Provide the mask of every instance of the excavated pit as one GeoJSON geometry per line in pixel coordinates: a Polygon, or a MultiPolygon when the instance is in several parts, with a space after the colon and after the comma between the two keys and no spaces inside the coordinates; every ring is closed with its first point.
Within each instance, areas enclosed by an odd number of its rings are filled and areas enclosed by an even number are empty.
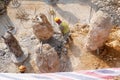
{"type": "MultiPolygon", "coordinates": [[[[61,40],[58,38],[61,38],[59,34],[55,34],[50,40],[48,40],[47,44],[50,44],[50,46],[54,47],[55,51],[58,51],[56,52],[61,54],[61,56],[59,58],[60,66],[61,66],[57,72],[60,71],[74,71],[90,69],[96,69],[114,67],[120,67],[120,58],[119,51],[120,53],[119,46],[119,28],[115,29],[112,30],[108,39],[104,47],[101,48],[101,52],[98,55],[96,51],[91,52],[87,52],[83,49],[84,43],[83,43],[89,31],[89,26],[87,25],[83,25],[84,23],[89,24],[89,20],[92,16],[94,12],[94,10],[93,8],[92,13],[90,9],[91,9],[90,2],[87,0],[59,0],[57,6],[52,6],[46,2],[42,0],[40,1],[34,0],[36,1],[29,1],[25,0],[27,1],[20,1],[21,3],[19,4],[21,4],[18,8],[13,6],[12,4],[9,5],[7,11],[8,14],[7,14],[0,16],[0,35],[4,35],[7,30],[9,27],[6,26],[11,25],[15,27],[16,31],[13,31],[13,33],[16,38],[20,44],[21,47],[25,47],[28,49],[29,53],[29,58],[22,64],[25,65],[27,69],[26,71],[27,73],[31,73],[36,72],[36,73],[40,72],[36,66],[36,64],[34,61],[35,51],[37,47],[40,43],[38,39],[35,36],[32,29],[32,21],[31,21],[34,16],[40,13],[44,13],[52,24],[53,24],[54,29],[59,32],[59,31],[56,24],[52,21],[53,19],[51,15],[50,17],[49,10],[49,9],[53,8],[55,11],[57,16],[59,17],[68,23],[69,23],[71,29],[73,41],[74,42],[68,46],[70,47],[67,47],[68,51],[68,53],[67,54],[61,53],[62,49],[63,48],[58,48],[62,46],[61,44],[61,40]],[[20,11],[22,10],[26,14],[28,15],[23,17],[25,18],[21,18],[21,14],[18,18],[18,10],[20,11]],[[90,14],[91,16],[87,15],[90,14]]],[[[3,40],[1,38],[0,43],[0,64],[0,72],[10,72],[19,73],[18,66],[15,65],[12,61],[10,57],[11,55],[3,40]]],[[[48,70],[52,70],[54,68],[50,68],[50,66],[48,70]]],[[[48,56],[49,58],[49,55],[45,55],[48,56]]],[[[46,59],[50,60],[47,58],[46,58],[46,59]]]]}

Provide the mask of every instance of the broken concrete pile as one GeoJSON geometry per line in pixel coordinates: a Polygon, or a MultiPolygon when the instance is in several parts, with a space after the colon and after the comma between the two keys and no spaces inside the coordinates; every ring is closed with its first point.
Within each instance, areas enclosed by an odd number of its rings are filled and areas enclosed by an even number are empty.
{"type": "Polygon", "coordinates": [[[114,24],[116,25],[120,25],[120,0],[92,0],[93,6],[94,4],[96,8],[97,6],[97,10],[101,10],[108,13],[111,17],[114,24]]]}
{"type": "Polygon", "coordinates": [[[47,18],[44,14],[39,14],[41,15],[36,16],[34,20],[33,18],[34,25],[33,26],[33,31],[35,35],[39,40],[43,41],[47,40],[53,36],[53,28],[51,24],[49,22],[47,18]]]}
{"type": "Polygon", "coordinates": [[[100,11],[98,11],[93,17],[91,20],[90,25],[90,30],[86,38],[85,46],[87,49],[88,50],[93,51],[103,46],[105,42],[108,38],[110,31],[112,28],[111,19],[107,13],[100,11]]]}
{"type": "Polygon", "coordinates": [[[4,37],[3,35],[2,38],[3,38],[5,43],[9,49],[10,52],[12,56],[11,57],[12,60],[15,64],[20,65],[21,64],[27,59],[28,55],[27,49],[21,48],[17,40],[12,34],[13,33],[7,32],[4,37]],[[22,51],[22,49],[23,49],[23,50],[22,51]]]}
{"type": "Polygon", "coordinates": [[[52,47],[48,44],[44,44],[42,45],[38,45],[37,49],[36,50],[34,58],[34,62],[36,65],[34,67],[35,71],[38,72],[44,73],[55,72],[59,72],[60,65],[60,61],[57,53],[53,47],[52,47]]]}

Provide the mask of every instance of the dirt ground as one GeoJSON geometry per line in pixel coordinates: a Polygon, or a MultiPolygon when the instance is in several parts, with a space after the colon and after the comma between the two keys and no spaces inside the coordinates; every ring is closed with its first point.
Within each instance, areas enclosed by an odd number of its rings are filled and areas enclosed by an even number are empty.
{"type": "MultiPolygon", "coordinates": [[[[32,28],[32,23],[31,19],[33,18],[35,14],[44,13],[45,13],[50,21],[52,20],[48,12],[52,7],[55,11],[56,12],[56,16],[58,16],[62,19],[70,24],[70,27],[75,27],[73,26],[77,23],[82,23],[80,24],[87,23],[89,24],[90,12],[89,0],[60,0],[60,2],[56,5],[58,6],[53,6],[53,7],[48,4],[43,0],[44,1],[33,0],[29,0],[31,1],[21,1],[21,6],[18,8],[12,8],[14,7],[10,4],[8,7],[8,15],[7,15],[10,19],[10,23],[7,24],[13,24],[16,28],[17,31],[16,32],[15,36],[19,42],[21,46],[26,47],[27,47],[31,55],[30,58],[32,58],[32,54],[34,54],[34,50],[35,46],[39,43],[34,39],[35,36],[33,35],[32,28]],[[21,10],[26,11],[26,12],[29,16],[27,21],[21,19],[21,20],[16,18],[16,13],[19,11],[17,10],[21,10]]],[[[69,62],[69,71],[74,71],[91,69],[95,69],[113,67],[120,67],[120,58],[119,51],[117,51],[110,47],[106,45],[102,51],[100,52],[103,52],[99,54],[98,55],[96,51],[92,52],[88,52],[84,51],[83,46],[85,44],[83,44],[86,34],[86,32],[84,35],[84,32],[79,31],[73,33],[73,43],[69,48],[68,55],[70,64],[69,62]]],[[[12,63],[12,62],[10,59],[10,55],[6,48],[6,45],[4,44],[2,38],[0,41],[0,50],[6,50],[7,53],[0,54],[0,62],[4,64],[0,64],[0,72],[18,72],[18,67],[12,63]]],[[[23,64],[27,66],[27,72],[34,72],[33,67],[29,61],[29,59],[23,64]]],[[[3,25],[2,27],[1,25],[2,31],[0,28],[0,32],[3,36],[6,30],[3,25]]],[[[94,14],[94,10],[93,9],[92,14],[94,14]]],[[[54,22],[53,24],[55,25],[54,22]]]]}
{"type": "MultiPolygon", "coordinates": [[[[92,69],[96,69],[107,68],[111,68],[120,67],[120,61],[119,63],[120,57],[119,46],[115,46],[117,45],[115,43],[111,43],[113,45],[107,45],[110,44],[110,42],[117,40],[119,39],[116,38],[116,34],[115,34],[111,31],[110,35],[108,39],[103,47],[99,49],[99,53],[96,51],[91,52],[87,51],[85,51],[83,47],[86,35],[87,35],[88,29],[83,29],[79,30],[77,31],[79,32],[73,33],[74,39],[73,37],[74,41],[74,45],[72,45],[72,49],[70,49],[72,52],[70,58],[72,57],[76,57],[71,61],[74,61],[74,59],[79,59],[73,63],[76,63],[77,65],[78,66],[73,69],[77,70],[86,69],[84,70],[92,69]],[[78,62],[79,60],[79,64],[77,64],[78,62]]],[[[118,32],[119,32],[119,29],[116,29],[113,31],[118,32]]],[[[119,41],[117,44],[119,45],[119,41]]]]}

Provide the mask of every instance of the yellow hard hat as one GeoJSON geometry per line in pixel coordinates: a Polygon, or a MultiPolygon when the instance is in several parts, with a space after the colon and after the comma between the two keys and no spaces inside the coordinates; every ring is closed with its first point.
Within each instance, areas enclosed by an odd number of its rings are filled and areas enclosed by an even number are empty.
{"type": "Polygon", "coordinates": [[[53,19],[56,21],[55,22],[59,21],[61,19],[57,17],[53,19]]]}

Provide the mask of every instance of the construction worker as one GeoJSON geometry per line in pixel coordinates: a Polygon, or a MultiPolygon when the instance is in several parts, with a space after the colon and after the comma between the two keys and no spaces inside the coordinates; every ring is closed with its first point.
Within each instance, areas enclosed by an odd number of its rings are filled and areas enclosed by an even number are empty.
{"type": "Polygon", "coordinates": [[[69,26],[66,22],[62,22],[57,16],[55,19],[55,22],[61,27],[59,27],[61,31],[65,41],[67,41],[68,40],[70,31],[69,26]]]}

